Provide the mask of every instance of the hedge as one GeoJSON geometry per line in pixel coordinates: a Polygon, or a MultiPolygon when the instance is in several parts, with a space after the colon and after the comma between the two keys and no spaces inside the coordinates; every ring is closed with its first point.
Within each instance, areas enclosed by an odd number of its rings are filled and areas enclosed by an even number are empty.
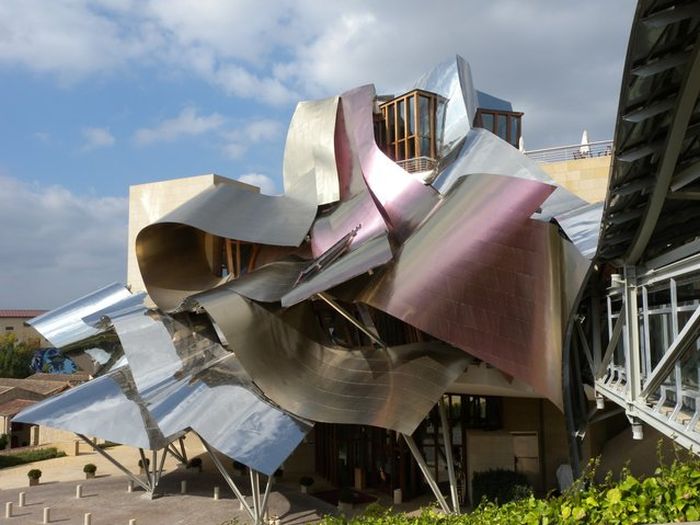
{"type": "Polygon", "coordinates": [[[646,478],[636,478],[625,468],[616,481],[610,473],[602,483],[593,483],[596,463],[589,467],[586,474],[568,491],[560,496],[545,498],[528,497],[501,505],[486,501],[471,513],[459,515],[445,515],[433,508],[424,509],[418,517],[373,509],[371,513],[358,516],[349,521],[342,517],[325,517],[321,523],[325,525],[338,525],[348,523],[354,525],[425,525],[437,523],[444,525],[552,525],[606,524],[615,525],[662,523],[700,520],[700,459],[684,461],[677,459],[670,465],[660,464],[654,475],[646,478]]]}

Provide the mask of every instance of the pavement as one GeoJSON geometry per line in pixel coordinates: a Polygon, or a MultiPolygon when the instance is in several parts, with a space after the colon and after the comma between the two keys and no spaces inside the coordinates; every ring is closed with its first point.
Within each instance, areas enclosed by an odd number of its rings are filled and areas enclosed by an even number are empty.
{"type": "MultiPolygon", "coordinates": [[[[44,507],[50,507],[50,522],[65,525],[82,525],[85,513],[91,513],[92,525],[128,525],[130,519],[136,519],[136,525],[220,525],[251,522],[248,515],[239,508],[239,503],[213,465],[196,436],[189,435],[185,441],[188,457],[200,457],[203,462],[203,471],[182,468],[170,455],[166,460],[157,498],[152,499],[137,485],[131,493],[127,491],[128,479],[119,469],[85,445],[78,456],[68,456],[0,470],[0,525],[42,524],[44,507]],[[39,468],[42,472],[40,485],[29,488],[27,474],[31,468],[39,468]],[[87,462],[97,465],[97,477],[86,481],[82,468],[87,462]],[[5,502],[13,502],[13,517],[5,518],[5,502]],[[26,506],[18,508],[19,492],[25,492],[26,506]],[[79,483],[83,488],[83,498],[76,499],[76,487],[79,483]],[[214,486],[220,487],[220,500],[213,500],[214,486]],[[187,494],[180,494],[182,480],[187,480],[187,494]]],[[[268,516],[278,516],[283,525],[297,525],[316,522],[326,515],[337,515],[337,508],[313,496],[300,493],[298,482],[299,477],[295,475],[275,481],[270,496],[268,516]]],[[[108,448],[109,453],[133,472],[138,472],[139,450],[124,446],[108,448]]],[[[396,511],[409,512],[429,503],[431,498],[422,498],[394,507],[396,511]]],[[[251,492],[248,476],[232,475],[234,481],[247,497],[251,492]]],[[[385,494],[376,493],[386,507],[392,505],[385,494]]],[[[347,514],[352,515],[362,512],[365,505],[356,508],[347,514]]],[[[320,480],[313,488],[319,490],[325,488],[320,480]]],[[[223,465],[230,467],[231,460],[224,460],[223,465]]]]}

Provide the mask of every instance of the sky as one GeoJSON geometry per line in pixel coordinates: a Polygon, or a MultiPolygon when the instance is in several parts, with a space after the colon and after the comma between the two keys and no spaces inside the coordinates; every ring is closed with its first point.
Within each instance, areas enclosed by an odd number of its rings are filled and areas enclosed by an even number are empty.
{"type": "Polygon", "coordinates": [[[511,101],[515,110],[524,112],[523,132],[526,149],[578,143],[585,127],[592,141],[612,138],[627,40],[635,6],[634,0],[573,2],[557,0],[446,0],[429,5],[415,0],[333,2],[314,0],[286,2],[259,0],[50,0],[1,0],[0,13],[0,308],[53,308],[111,282],[124,282],[126,274],[128,191],[130,185],[212,172],[258,185],[264,193],[275,194],[282,191],[281,168],[287,126],[297,101],[333,96],[357,86],[373,82],[379,93],[399,94],[433,66],[460,53],[470,64],[476,89],[511,101]]]}

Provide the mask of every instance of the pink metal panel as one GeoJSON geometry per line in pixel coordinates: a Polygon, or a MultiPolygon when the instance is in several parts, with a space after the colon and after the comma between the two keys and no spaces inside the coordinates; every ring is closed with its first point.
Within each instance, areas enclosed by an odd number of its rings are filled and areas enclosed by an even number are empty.
{"type": "Polygon", "coordinates": [[[553,187],[539,182],[492,175],[472,175],[461,181],[445,198],[429,219],[408,240],[387,269],[373,278],[357,299],[394,316],[493,365],[526,383],[561,407],[561,357],[562,329],[565,316],[561,277],[561,240],[553,226],[528,218],[552,191],[553,187]]]}

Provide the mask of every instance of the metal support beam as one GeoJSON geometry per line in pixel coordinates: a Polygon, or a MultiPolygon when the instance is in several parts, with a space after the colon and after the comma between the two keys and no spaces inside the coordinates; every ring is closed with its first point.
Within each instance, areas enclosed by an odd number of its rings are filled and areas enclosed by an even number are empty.
{"type": "Polygon", "coordinates": [[[205,440],[200,435],[199,437],[217,469],[238,499],[241,505],[251,519],[255,522],[256,518],[253,511],[247,503],[244,496],[239,489],[217,456],[215,452],[205,440]]]}
{"type": "Polygon", "coordinates": [[[632,266],[626,266],[624,270],[625,280],[625,300],[626,320],[625,325],[626,367],[626,384],[627,396],[629,401],[636,399],[641,388],[641,378],[639,333],[638,310],[636,279],[636,268],[632,266]]]}
{"type": "Polygon", "coordinates": [[[434,494],[440,506],[445,513],[450,513],[450,509],[444,497],[441,493],[437,484],[431,474],[428,466],[421,454],[412,436],[401,434],[406,442],[424,477],[434,494]]]}
{"type": "Polygon", "coordinates": [[[441,397],[438,403],[439,407],[445,452],[445,457],[448,468],[448,475],[450,483],[450,490],[453,509],[454,513],[460,513],[459,496],[458,496],[456,476],[455,474],[451,435],[444,399],[444,397],[441,397]]]}
{"type": "Polygon", "coordinates": [[[665,379],[674,369],[676,365],[697,337],[700,330],[700,306],[698,306],[688,321],[678,335],[671,344],[668,350],[661,359],[648,378],[641,392],[640,397],[645,399],[652,393],[656,391],[665,379]]]}
{"type": "Polygon", "coordinates": [[[619,342],[622,331],[625,324],[626,310],[623,304],[623,307],[612,331],[608,345],[596,372],[596,378],[600,378],[604,375],[608,365],[619,342]]]}
{"type": "Polygon", "coordinates": [[[146,477],[147,483],[149,487],[148,491],[150,492],[153,485],[150,473],[150,468],[149,461],[146,457],[143,449],[139,447],[139,452],[141,460],[142,468],[144,472],[146,477]]]}
{"type": "Polygon", "coordinates": [[[272,484],[275,476],[268,476],[268,477],[264,494],[260,508],[260,518],[259,523],[262,524],[265,518],[267,512],[267,508],[272,484]]]}
{"type": "Polygon", "coordinates": [[[587,362],[592,373],[595,373],[596,369],[593,357],[584,332],[580,322],[578,319],[575,319],[575,324],[580,343],[585,355],[587,362]]]}
{"type": "Polygon", "coordinates": [[[259,505],[259,487],[258,483],[257,472],[252,469],[249,469],[249,473],[251,489],[253,505],[254,521],[256,525],[259,521],[260,512],[259,505]]]}
{"type": "Polygon", "coordinates": [[[685,73],[685,77],[681,86],[661,157],[655,177],[656,183],[646,206],[644,216],[624,259],[627,264],[635,264],[642,256],[657,224],[666,198],[669,192],[670,186],[683,145],[683,140],[700,92],[700,36],[694,44],[694,49],[685,73]]]}
{"type": "Polygon", "coordinates": [[[325,302],[335,310],[369,338],[372,341],[383,348],[388,347],[381,339],[361,323],[358,321],[348,312],[338,304],[330,297],[326,293],[321,292],[315,295],[325,302]]]}
{"type": "Polygon", "coordinates": [[[82,434],[75,433],[77,436],[91,447],[96,452],[106,459],[126,475],[130,479],[145,490],[150,492],[150,487],[144,483],[142,479],[135,475],[104,450],[98,447],[88,438],[82,434]]]}

